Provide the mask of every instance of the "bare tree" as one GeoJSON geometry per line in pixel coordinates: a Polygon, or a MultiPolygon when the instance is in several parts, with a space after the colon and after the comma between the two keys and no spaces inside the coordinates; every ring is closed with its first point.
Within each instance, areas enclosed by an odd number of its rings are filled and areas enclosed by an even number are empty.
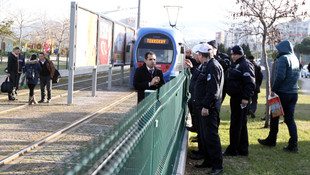
{"type": "Polygon", "coordinates": [[[23,39],[25,36],[24,30],[29,27],[30,27],[30,24],[36,21],[36,20],[27,13],[21,9],[12,11],[13,13],[9,14],[13,17],[11,17],[14,22],[14,25],[17,30],[16,29],[16,33],[18,40],[19,46],[21,49],[22,44],[21,43],[23,39]]]}
{"type": "MultiPolygon", "coordinates": [[[[270,74],[267,55],[266,49],[266,45],[268,38],[271,34],[271,37],[278,38],[278,36],[272,36],[273,35],[277,34],[276,30],[274,25],[278,23],[283,19],[290,19],[305,16],[308,14],[300,8],[306,5],[305,0],[244,0],[236,0],[236,4],[240,7],[238,11],[232,13],[233,18],[238,19],[244,20],[244,24],[248,24],[258,31],[253,32],[256,32],[262,36],[262,59],[264,60],[264,64],[266,72],[266,118],[265,127],[269,127],[269,117],[270,112],[268,102],[268,97],[270,93],[270,74]]],[[[278,40],[274,40],[274,42],[278,42],[278,40]]]]}
{"type": "MultiPolygon", "coordinates": [[[[13,21],[7,20],[5,20],[1,22],[0,25],[0,32],[1,46],[2,48],[2,44],[5,38],[12,35],[13,33],[11,29],[11,25],[13,24],[13,21]]],[[[3,50],[1,47],[1,64],[3,60],[2,61],[3,57],[3,50]]]]}
{"type": "Polygon", "coordinates": [[[69,36],[70,20],[68,18],[64,18],[62,19],[54,22],[52,27],[53,29],[51,33],[53,38],[59,43],[59,49],[61,49],[62,45],[62,43],[67,41],[69,40],[69,36]]]}

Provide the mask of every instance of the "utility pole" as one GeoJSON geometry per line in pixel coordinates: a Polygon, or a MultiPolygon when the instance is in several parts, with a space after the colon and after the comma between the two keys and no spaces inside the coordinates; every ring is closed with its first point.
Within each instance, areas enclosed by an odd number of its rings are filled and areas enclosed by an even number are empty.
{"type": "Polygon", "coordinates": [[[138,0],[138,11],[137,24],[137,29],[141,28],[140,27],[140,17],[141,11],[140,13],[141,4],[141,0],[138,0]]]}

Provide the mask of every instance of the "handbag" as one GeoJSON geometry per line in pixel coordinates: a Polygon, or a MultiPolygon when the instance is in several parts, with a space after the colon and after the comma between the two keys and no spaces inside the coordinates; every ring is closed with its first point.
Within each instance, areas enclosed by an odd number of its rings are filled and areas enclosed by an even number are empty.
{"type": "Polygon", "coordinates": [[[56,68],[55,71],[54,75],[52,79],[52,83],[58,83],[61,77],[61,76],[58,70],[56,68]]]}
{"type": "Polygon", "coordinates": [[[4,92],[12,93],[13,89],[13,84],[14,83],[10,82],[10,80],[8,76],[3,83],[1,85],[1,91],[4,92]]]}
{"type": "Polygon", "coordinates": [[[275,93],[274,97],[271,97],[269,94],[268,101],[270,106],[272,117],[278,117],[282,115],[284,115],[283,109],[281,103],[279,96],[276,94],[275,93]]]}

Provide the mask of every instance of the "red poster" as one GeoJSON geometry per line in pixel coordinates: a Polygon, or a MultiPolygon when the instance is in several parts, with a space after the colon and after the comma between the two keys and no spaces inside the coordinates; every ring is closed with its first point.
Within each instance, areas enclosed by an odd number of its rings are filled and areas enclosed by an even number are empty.
{"type": "Polygon", "coordinates": [[[111,59],[112,35],[112,28],[113,24],[112,22],[102,18],[100,18],[99,24],[100,28],[99,41],[99,65],[105,65],[109,64],[111,59]]]}

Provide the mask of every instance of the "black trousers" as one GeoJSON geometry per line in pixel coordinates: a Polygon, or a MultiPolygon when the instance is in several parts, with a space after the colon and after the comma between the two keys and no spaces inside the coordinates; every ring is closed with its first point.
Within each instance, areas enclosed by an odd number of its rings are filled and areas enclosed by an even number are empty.
{"type": "Polygon", "coordinates": [[[21,73],[11,73],[10,76],[10,81],[12,82],[13,86],[13,90],[10,94],[9,92],[8,95],[9,100],[13,99],[14,97],[14,91],[15,93],[18,89],[19,84],[19,80],[21,73]]]}
{"type": "Polygon", "coordinates": [[[243,109],[242,110],[240,105],[243,97],[239,96],[232,96],[230,100],[231,117],[230,126],[230,144],[226,150],[225,152],[226,152],[232,155],[239,155],[237,154],[243,155],[247,155],[248,153],[248,148],[249,144],[248,141],[247,120],[246,114],[247,110],[247,107],[243,109]]]}
{"type": "Polygon", "coordinates": [[[190,98],[188,102],[188,105],[189,111],[191,115],[192,123],[192,127],[196,129],[197,132],[198,126],[198,119],[197,114],[196,116],[194,109],[195,111],[195,106],[192,98],[190,98]]]}
{"type": "Polygon", "coordinates": [[[46,95],[45,90],[45,86],[47,90],[47,98],[48,100],[51,99],[52,84],[52,80],[50,76],[40,76],[40,82],[41,96],[41,100],[44,100],[46,95]]]}
{"type": "Polygon", "coordinates": [[[34,89],[36,85],[34,84],[28,84],[29,92],[29,96],[33,96],[34,94],[34,89]]]}
{"type": "Polygon", "coordinates": [[[257,107],[258,93],[256,92],[255,91],[252,97],[251,96],[251,101],[250,101],[248,110],[253,112],[254,114],[256,111],[257,107]]]}
{"type": "Polygon", "coordinates": [[[218,130],[220,121],[219,114],[220,110],[215,108],[211,108],[213,109],[209,109],[209,115],[207,116],[201,116],[201,108],[200,111],[200,116],[199,114],[200,121],[199,126],[200,124],[200,136],[202,144],[202,147],[205,158],[205,162],[211,165],[212,165],[212,169],[222,169],[223,158],[222,157],[222,150],[221,145],[220,138],[218,134],[218,130]]]}

